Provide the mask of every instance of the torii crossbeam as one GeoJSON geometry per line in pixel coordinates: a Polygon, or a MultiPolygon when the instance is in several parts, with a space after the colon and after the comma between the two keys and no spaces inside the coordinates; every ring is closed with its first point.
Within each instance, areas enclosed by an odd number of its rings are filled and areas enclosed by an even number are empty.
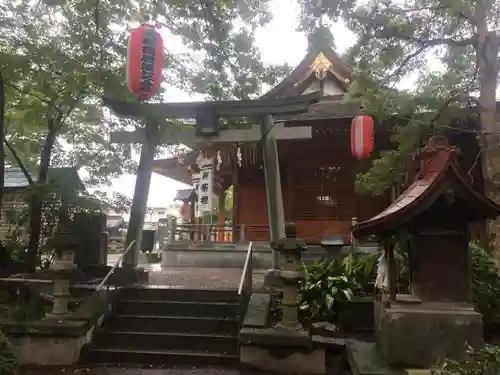
{"type": "MultiPolygon", "coordinates": [[[[308,112],[309,106],[320,100],[320,92],[291,98],[230,101],[217,101],[174,103],[132,103],[103,98],[104,105],[110,108],[117,116],[145,119],[145,127],[132,132],[112,132],[111,143],[141,143],[142,147],[126,239],[126,246],[136,239],[135,248],[125,256],[124,265],[136,267],[138,263],[142,230],[149,192],[155,148],[159,137],[159,125],[166,119],[196,119],[196,135],[191,129],[168,133],[172,142],[190,144],[201,142],[249,142],[262,141],[264,167],[271,241],[275,241],[284,236],[284,213],[276,139],[307,139],[312,137],[312,131],[310,127],[287,128],[280,124],[274,125],[273,116],[308,112]],[[218,118],[244,118],[257,119],[261,122],[259,127],[254,126],[249,129],[237,129],[220,130],[218,118]]],[[[278,266],[277,254],[274,254],[274,268],[278,266]]]]}

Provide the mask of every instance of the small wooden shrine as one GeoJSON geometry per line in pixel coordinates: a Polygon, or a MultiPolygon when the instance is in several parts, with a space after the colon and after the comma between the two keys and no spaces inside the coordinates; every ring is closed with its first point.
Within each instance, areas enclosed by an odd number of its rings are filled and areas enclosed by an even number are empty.
{"type": "Polygon", "coordinates": [[[385,251],[389,264],[389,276],[392,291],[390,300],[378,304],[376,328],[379,347],[388,364],[423,367],[432,366],[441,358],[455,356],[463,351],[466,343],[473,345],[481,341],[483,332],[481,315],[472,307],[469,242],[469,223],[497,217],[500,213],[500,206],[485,196],[471,185],[471,176],[464,173],[459,164],[460,153],[458,149],[449,145],[448,140],[443,136],[432,138],[425,149],[420,152],[416,160],[418,167],[413,182],[389,207],[373,217],[354,226],[353,233],[355,237],[362,238],[368,235],[377,235],[386,245],[385,251]],[[395,272],[392,236],[404,229],[409,235],[410,296],[395,295],[395,272]]]}

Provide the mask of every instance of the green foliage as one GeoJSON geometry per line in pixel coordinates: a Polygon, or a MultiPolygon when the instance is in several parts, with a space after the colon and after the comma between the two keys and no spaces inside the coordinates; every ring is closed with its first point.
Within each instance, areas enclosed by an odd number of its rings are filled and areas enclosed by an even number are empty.
{"type": "Polygon", "coordinates": [[[18,369],[19,365],[17,358],[14,351],[14,348],[7,338],[3,335],[0,330],[0,375],[12,375],[16,374],[18,369]]]}
{"type": "Polygon", "coordinates": [[[6,222],[8,226],[8,231],[2,242],[2,243],[13,261],[25,261],[26,255],[27,241],[29,237],[29,225],[30,203],[34,195],[43,202],[42,241],[38,256],[38,266],[44,269],[49,267],[53,260],[53,251],[46,241],[53,236],[55,232],[59,227],[61,214],[63,209],[67,209],[70,216],[77,212],[87,212],[92,213],[100,210],[100,202],[89,196],[75,189],[73,182],[63,179],[54,179],[46,185],[33,185],[24,189],[22,194],[20,195],[21,201],[15,203],[11,208],[4,211],[6,222]]]}
{"type": "Polygon", "coordinates": [[[486,321],[500,323],[500,270],[494,256],[484,250],[476,243],[472,242],[470,245],[471,257],[471,269],[473,298],[476,308],[483,316],[486,321]]]}
{"type": "MultiPolygon", "coordinates": [[[[41,151],[49,128],[55,128],[57,136],[52,152],[51,163],[61,166],[74,165],[83,168],[87,187],[102,184],[125,172],[133,172],[135,165],[127,155],[127,147],[119,145],[107,146],[108,132],[141,125],[135,121],[111,117],[100,105],[102,95],[122,99],[132,99],[126,88],[125,65],[128,34],[131,26],[136,26],[147,18],[160,29],[165,37],[166,56],[164,76],[166,84],[217,99],[255,97],[261,94],[262,84],[273,84],[287,71],[287,67],[274,67],[263,64],[259,53],[254,44],[254,30],[269,21],[270,15],[267,10],[268,0],[258,0],[250,3],[245,0],[199,2],[159,1],[106,0],[90,1],[63,0],[31,3],[6,2],[0,5],[0,71],[7,84],[7,101],[6,116],[7,138],[22,162],[32,173],[38,169],[41,151]]],[[[18,164],[11,153],[6,153],[11,165],[18,164]]],[[[169,120],[164,124],[168,127],[178,126],[169,120]]],[[[161,99],[162,90],[153,100],[161,99]]]]}
{"type": "Polygon", "coordinates": [[[6,311],[2,315],[3,318],[10,319],[20,323],[33,320],[37,320],[45,318],[47,310],[51,308],[51,304],[47,304],[39,295],[33,294],[28,291],[24,291],[28,296],[27,301],[17,301],[13,302],[8,305],[6,311]]]}
{"type": "Polygon", "coordinates": [[[338,257],[331,259],[323,259],[303,266],[305,277],[299,284],[299,293],[301,300],[301,309],[306,311],[314,318],[330,317],[334,312],[335,301],[340,300],[350,300],[353,295],[363,295],[373,292],[373,288],[376,272],[376,261],[379,254],[368,254],[357,257],[351,253],[342,258],[338,257]]]}
{"type": "Polygon", "coordinates": [[[392,145],[375,145],[373,164],[368,172],[358,174],[357,189],[364,194],[383,194],[392,184],[402,183],[401,178],[411,162],[411,157],[434,131],[454,126],[457,119],[464,121],[471,115],[468,109],[478,101],[472,95],[479,93],[484,110],[480,115],[482,131],[494,131],[495,89],[500,64],[497,58],[498,41],[495,26],[500,20],[500,2],[478,1],[474,2],[441,0],[411,0],[403,2],[396,0],[359,2],[348,0],[318,2],[305,0],[298,0],[301,7],[300,28],[311,35],[318,33],[317,20],[321,12],[327,26],[340,21],[357,35],[357,42],[343,58],[353,67],[355,73],[345,101],[359,101],[364,112],[373,116],[379,122],[392,118],[392,145]],[[488,33],[493,34],[495,48],[491,48],[492,57],[488,57],[489,47],[486,43],[488,33]]]}
{"type": "Polygon", "coordinates": [[[299,293],[301,297],[301,301],[300,308],[309,312],[310,316],[314,318],[328,317],[332,314],[335,301],[340,299],[345,300],[350,300],[353,294],[352,290],[354,286],[353,282],[340,272],[336,273],[331,270],[340,270],[340,268],[334,266],[334,262],[318,262],[304,268],[305,272],[305,280],[299,284],[299,293]]]}
{"type": "Polygon", "coordinates": [[[484,346],[476,349],[468,346],[464,358],[458,360],[446,359],[432,370],[432,375],[492,375],[500,373],[500,347],[493,345],[485,344],[484,346]]]}

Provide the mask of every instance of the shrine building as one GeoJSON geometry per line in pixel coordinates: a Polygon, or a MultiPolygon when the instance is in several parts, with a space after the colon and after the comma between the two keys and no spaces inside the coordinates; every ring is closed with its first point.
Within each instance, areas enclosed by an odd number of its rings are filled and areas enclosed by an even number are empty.
{"type": "MultiPolygon", "coordinates": [[[[388,206],[402,191],[404,186],[395,187],[382,196],[368,196],[357,193],[355,189],[355,178],[358,173],[366,171],[371,165],[372,159],[358,160],[351,154],[350,131],[352,118],[362,113],[358,104],[343,103],[343,97],[351,81],[353,72],[340,58],[332,48],[325,47],[320,50],[311,48],[292,73],[262,97],[268,99],[289,98],[320,91],[322,100],[310,106],[308,112],[296,115],[279,116],[274,119],[286,128],[310,126],[312,130],[312,139],[277,140],[285,220],[296,222],[298,235],[309,244],[321,244],[333,237],[349,243],[353,217],[360,221],[371,218],[388,206]]],[[[258,142],[240,144],[207,142],[196,146],[188,155],[154,161],[153,171],[170,178],[198,188],[200,156],[212,160],[213,185],[210,192],[212,196],[225,197],[224,192],[232,185],[233,202],[230,235],[223,235],[224,240],[238,241],[242,235],[246,241],[270,241],[269,224],[262,151],[258,142]]],[[[460,162],[464,168],[470,169],[479,150],[474,134],[463,132],[451,133],[451,142],[463,151],[460,162]]],[[[200,222],[197,206],[201,203],[196,189],[179,190],[175,199],[187,203],[189,220],[193,225],[200,222]]],[[[371,155],[377,155],[381,149],[389,149],[391,129],[389,124],[374,124],[374,149],[371,155]]],[[[219,212],[218,225],[225,224],[224,199],[210,201],[211,210],[219,212]]],[[[482,177],[479,163],[468,174],[475,177],[474,184],[482,190],[482,177]]],[[[407,180],[412,178],[412,171],[408,171],[407,180]]]]}

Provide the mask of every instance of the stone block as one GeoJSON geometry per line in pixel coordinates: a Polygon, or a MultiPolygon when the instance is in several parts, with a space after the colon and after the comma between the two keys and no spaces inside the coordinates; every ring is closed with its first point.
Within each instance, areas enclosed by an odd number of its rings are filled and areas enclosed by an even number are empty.
{"type": "Polygon", "coordinates": [[[471,307],[449,303],[421,303],[423,304],[408,306],[395,304],[383,311],[380,320],[380,327],[377,333],[377,342],[381,353],[390,365],[409,366],[427,368],[431,367],[444,357],[458,357],[463,353],[466,344],[474,346],[482,343],[483,335],[482,316],[471,307]]]}
{"type": "Polygon", "coordinates": [[[21,323],[7,320],[0,320],[0,328],[8,337],[14,346],[20,363],[24,365],[59,366],[65,366],[72,365],[78,362],[82,348],[86,344],[91,342],[95,329],[101,325],[105,316],[109,312],[114,296],[113,292],[102,291],[94,293],[85,300],[82,305],[73,315],[57,320],[45,319],[21,323]]]}
{"type": "Polygon", "coordinates": [[[243,323],[243,327],[254,327],[261,328],[265,327],[268,323],[270,310],[270,294],[266,293],[252,293],[248,305],[245,315],[243,323]]]}
{"type": "Polygon", "coordinates": [[[325,350],[322,348],[311,349],[307,351],[298,351],[287,348],[272,347],[268,348],[259,346],[245,345],[241,345],[240,350],[240,361],[242,365],[265,371],[270,371],[288,374],[325,374],[326,368],[325,350]]]}
{"type": "Polygon", "coordinates": [[[314,347],[309,332],[301,330],[295,330],[280,328],[248,328],[244,327],[240,332],[240,360],[241,364],[264,371],[272,371],[289,374],[324,374],[326,370],[326,366],[325,351],[323,347],[314,347]]]}
{"type": "Polygon", "coordinates": [[[430,369],[395,368],[391,367],[380,354],[376,347],[375,343],[353,340],[349,340],[347,347],[347,358],[351,371],[353,375],[431,375],[432,373],[430,369]]]}

